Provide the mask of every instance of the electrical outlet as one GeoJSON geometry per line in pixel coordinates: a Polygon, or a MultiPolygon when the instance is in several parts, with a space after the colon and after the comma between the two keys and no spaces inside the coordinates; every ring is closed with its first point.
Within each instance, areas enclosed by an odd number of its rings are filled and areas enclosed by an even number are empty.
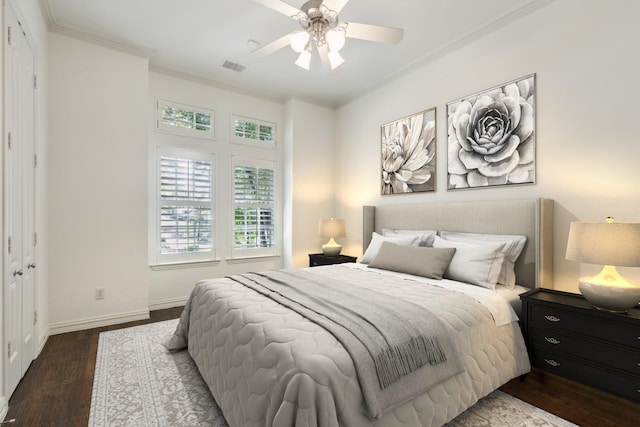
{"type": "Polygon", "coordinates": [[[100,300],[105,298],[105,288],[96,288],[95,293],[95,298],[96,300],[100,300]]]}

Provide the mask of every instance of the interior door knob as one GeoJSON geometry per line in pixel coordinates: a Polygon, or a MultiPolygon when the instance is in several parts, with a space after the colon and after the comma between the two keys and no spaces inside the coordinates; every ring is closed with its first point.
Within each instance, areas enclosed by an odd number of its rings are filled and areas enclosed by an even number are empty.
{"type": "Polygon", "coordinates": [[[21,276],[23,275],[23,270],[21,269],[22,270],[17,270],[13,272],[13,275],[14,277],[18,275],[21,276]]]}
{"type": "Polygon", "coordinates": [[[36,267],[35,261],[34,263],[28,264],[28,268],[32,268],[35,269],[36,267]]]}

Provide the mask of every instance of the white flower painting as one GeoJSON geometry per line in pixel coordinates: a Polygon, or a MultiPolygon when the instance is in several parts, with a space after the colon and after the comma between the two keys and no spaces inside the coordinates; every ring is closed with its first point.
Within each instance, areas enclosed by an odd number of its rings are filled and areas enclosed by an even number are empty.
{"type": "Polygon", "coordinates": [[[386,195],[418,192],[435,191],[436,114],[436,109],[433,108],[381,126],[381,194],[386,195]]]}
{"type": "Polygon", "coordinates": [[[535,75],[531,75],[512,82],[447,104],[448,130],[448,178],[447,189],[455,189],[531,183],[535,183],[535,75]]]}

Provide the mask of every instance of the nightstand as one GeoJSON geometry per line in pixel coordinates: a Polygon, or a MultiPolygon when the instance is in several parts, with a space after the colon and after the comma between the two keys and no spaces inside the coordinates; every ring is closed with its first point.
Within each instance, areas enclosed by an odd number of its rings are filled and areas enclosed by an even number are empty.
{"type": "Polygon", "coordinates": [[[351,256],[345,255],[331,256],[327,256],[321,253],[315,254],[309,254],[309,266],[312,267],[324,265],[328,265],[346,263],[356,262],[357,258],[351,256]]]}
{"type": "Polygon", "coordinates": [[[621,396],[640,403],[640,308],[636,307],[629,310],[627,314],[614,314],[595,309],[580,295],[547,289],[538,288],[521,295],[523,327],[532,365],[568,378],[621,396]]]}

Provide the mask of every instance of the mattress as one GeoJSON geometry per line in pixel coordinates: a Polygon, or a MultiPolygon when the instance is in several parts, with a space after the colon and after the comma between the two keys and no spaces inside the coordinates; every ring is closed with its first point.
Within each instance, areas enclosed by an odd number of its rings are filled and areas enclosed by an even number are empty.
{"type": "MultiPolygon", "coordinates": [[[[414,396],[375,418],[369,416],[355,368],[349,354],[336,338],[323,328],[272,300],[227,278],[202,281],[196,285],[182,315],[175,334],[168,344],[169,348],[177,349],[186,346],[230,425],[240,426],[439,426],[451,420],[483,397],[513,378],[529,372],[530,366],[523,338],[516,321],[504,321],[515,316],[509,304],[494,291],[480,298],[461,298],[461,291],[446,289],[439,280],[432,283],[350,265],[313,267],[313,272],[325,276],[327,280],[340,280],[406,299],[422,306],[437,314],[458,348],[463,367],[462,372],[414,396]]],[[[468,285],[452,283],[459,287],[478,288],[468,285]]]]}

